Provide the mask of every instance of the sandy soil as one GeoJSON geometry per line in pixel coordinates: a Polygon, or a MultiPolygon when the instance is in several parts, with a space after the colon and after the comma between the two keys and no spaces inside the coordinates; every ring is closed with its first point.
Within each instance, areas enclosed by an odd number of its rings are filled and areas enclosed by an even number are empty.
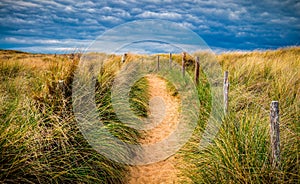
{"type": "MultiPolygon", "coordinates": [[[[164,80],[154,75],[149,75],[147,78],[149,82],[150,88],[150,117],[153,116],[152,120],[158,122],[153,122],[156,126],[153,128],[144,132],[143,131],[144,136],[140,141],[141,144],[153,144],[163,139],[173,132],[176,127],[180,117],[179,110],[180,99],[169,94],[166,88],[166,84],[164,80]],[[161,110],[162,102],[164,105],[164,114],[160,114],[162,109],[161,110]]],[[[173,155],[165,160],[155,163],[147,165],[137,166],[133,166],[129,168],[130,173],[129,184],[146,184],[163,183],[167,184],[172,183],[179,183],[180,177],[179,179],[180,172],[177,166],[180,162],[179,158],[173,155]]]]}

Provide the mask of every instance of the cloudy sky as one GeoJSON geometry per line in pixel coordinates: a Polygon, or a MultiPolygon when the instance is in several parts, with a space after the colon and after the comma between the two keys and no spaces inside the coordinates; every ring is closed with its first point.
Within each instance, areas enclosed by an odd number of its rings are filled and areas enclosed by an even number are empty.
{"type": "Polygon", "coordinates": [[[252,0],[248,1],[240,0],[224,0],[220,1],[210,0],[167,0],[163,1],[155,0],[111,0],[107,1],[103,0],[52,0],[28,0],[24,1],[16,0],[0,0],[0,49],[15,49],[33,52],[61,53],[76,48],[85,48],[100,35],[106,31],[117,26],[134,20],[155,19],[162,19],[178,23],[181,26],[186,27],[197,33],[208,45],[213,51],[268,49],[273,49],[286,46],[300,45],[300,1],[296,0],[281,1],[277,0],[252,0]]]}

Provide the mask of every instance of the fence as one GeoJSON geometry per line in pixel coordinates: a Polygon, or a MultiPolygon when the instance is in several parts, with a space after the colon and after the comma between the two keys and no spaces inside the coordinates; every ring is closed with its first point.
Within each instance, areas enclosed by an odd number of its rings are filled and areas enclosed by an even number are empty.
{"type": "MultiPolygon", "coordinates": [[[[277,101],[272,101],[270,107],[270,131],[271,153],[271,163],[273,168],[278,168],[280,163],[280,128],[279,123],[280,125],[279,116],[279,102],[277,101]]],[[[223,103],[224,109],[224,113],[225,117],[227,115],[229,110],[228,106],[229,98],[229,73],[230,72],[226,71],[224,72],[223,93],[224,100],[223,103]]],[[[198,56],[195,59],[195,69],[194,76],[195,84],[198,85],[199,83],[200,64],[200,60],[198,56]]],[[[182,61],[181,65],[182,69],[182,74],[184,77],[185,73],[186,54],[184,51],[182,54],[182,61]]],[[[58,84],[58,88],[64,96],[65,92],[64,85],[64,81],[59,79],[58,84]]],[[[160,57],[158,54],[157,59],[157,70],[160,70],[160,57]]],[[[122,55],[121,62],[123,63],[125,62],[127,58],[127,54],[125,53],[126,54],[122,55]]],[[[169,53],[169,58],[170,68],[172,68],[172,53],[169,53]]]]}
{"type": "MultiPolygon", "coordinates": [[[[277,101],[272,101],[270,107],[270,133],[271,153],[271,163],[273,168],[278,168],[280,164],[280,134],[279,107],[279,102],[277,101]]],[[[223,92],[224,102],[223,100],[224,106],[224,111],[225,117],[228,113],[229,109],[228,110],[229,92],[229,72],[225,70],[224,75],[223,92]]],[[[194,75],[195,83],[198,84],[199,82],[199,74],[200,64],[199,57],[196,57],[195,62],[195,77],[194,75]]],[[[182,53],[182,73],[184,76],[185,72],[185,69],[186,53],[182,53]]],[[[172,56],[170,53],[170,57],[172,56]]]]}

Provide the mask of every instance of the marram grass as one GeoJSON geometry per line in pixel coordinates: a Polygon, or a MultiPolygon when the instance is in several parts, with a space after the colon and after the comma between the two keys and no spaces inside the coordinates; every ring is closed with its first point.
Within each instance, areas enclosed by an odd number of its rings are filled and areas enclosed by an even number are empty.
{"type": "MultiPolygon", "coordinates": [[[[206,149],[199,149],[199,142],[211,110],[210,86],[207,81],[205,72],[200,71],[200,83],[197,87],[201,106],[199,124],[189,142],[181,149],[179,155],[185,160],[179,168],[195,183],[299,183],[300,170],[299,166],[300,140],[299,136],[300,126],[300,47],[279,49],[275,51],[240,53],[233,52],[218,55],[217,59],[223,69],[229,71],[230,90],[229,95],[229,113],[224,119],[219,133],[206,149]],[[280,105],[280,129],[281,161],[278,169],[271,168],[270,160],[269,108],[272,100],[278,100],[280,105]]],[[[126,183],[128,174],[126,165],[109,160],[94,150],[83,137],[79,130],[73,114],[71,102],[73,75],[79,61],[72,61],[65,55],[50,55],[19,53],[12,51],[1,51],[0,62],[0,181],[4,183],[126,183]],[[66,89],[64,96],[58,90],[58,80],[63,80],[66,89]]],[[[112,107],[110,97],[112,82],[116,73],[122,64],[120,56],[110,55],[108,64],[102,68],[97,78],[96,89],[96,102],[99,112],[111,133],[124,141],[136,144],[140,136],[138,132],[126,126],[119,121],[112,107]]],[[[149,97],[147,80],[143,78],[136,82],[130,93],[130,107],[138,116],[146,116],[149,97]]],[[[188,55],[187,72],[193,74],[193,58],[188,55]]],[[[141,59],[141,55],[129,54],[126,62],[141,59]]],[[[173,61],[181,64],[181,58],[180,54],[173,54],[173,61]]],[[[168,89],[176,96],[176,90],[172,84],[168,84],[168,89]]],[[[199,60],[204,59],[209,56],[202,54],[199,60]]],[[[167,58],[167,54],[161,56],[167,58]]],[[[120,157],[125,156],[121,152],[120,157]]]]}
{"type": "MultiPolygon", "coordinates": [[[[201,138],[201,128],[205,122],[205,113],[200,117],[199,126],[190,142],[181,150],[181,154],[185,159],[187,164],[182,170],[191,178],[194,183],[300,183],[300,162],[299,158],[300,148],[300,65],[300,48],[296,47],[294,48],[286,48],[273,51],[241,53],[229,53],[218,55],[217,58],[224,71],[229,70],[230,91],[229,94],[229,112],[225,119],[216,137],[209,146],[204,149],[198,150],[199,142],[201,138]],[[270,158],[270,137],[269,130],[270,122],[269,118],[270,108],[270,104],[273,99],[279,101],[280,109],[280,139],[281,161],[278,169],[271,167],[270,158]]],[[[199,91],[199,96],[205,96],[203,89],[199,91]]],[[[206,107],[207,115],[210,111],[206,107]]]]}
{"type": "MultiPolygon", "coordinates": [[[[13,51],[1,51],[0,70],[0,154],[0,183],[121,183],[126,183],[127,166],[110,160],[106,158],[94,150],[83,137],[74,118],[71,103],[72,84],[74,72],[77,66],[78,60],[71,61],[66,55],[36,55],[24,53],[17,53],[13,51]],[[63,95],[58,86],[58,80],[64,80],[64,93],[63,95]]],[[[102,86],[98,85],[95,91],[97,95],[96,101],[98,105],[100,115],[111,114],[105,117],[108,129],[117,137],[125,141],[131,142],[137,142],[139,135],[137,132],[127,127],[120,123],[111,108],[109,97],[111,80],[113,80],[112,74],[120,68],[114,65],[113,72],[108,65],[105,71],[100,74],[97,80],[101,80],[102,86]]],[[[132,109],[139,115],[144,115],[147,110],[148,97],[146,80],[140,80],[131,92],[132,109]]],[[[114,57],[112,62],[118,63],[118,58],[114,57]]],[[[120,152],[120,157],[124,154],[120,152]]]]}

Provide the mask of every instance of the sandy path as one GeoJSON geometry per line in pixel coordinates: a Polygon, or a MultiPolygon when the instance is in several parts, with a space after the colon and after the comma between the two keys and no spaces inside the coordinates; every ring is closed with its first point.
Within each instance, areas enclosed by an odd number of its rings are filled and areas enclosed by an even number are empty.
{"type": "MultiPolygon", "coordinates": [[[[179,109],[180,99],[176,97],[170,95],[167,90],[165,81],[162,79],[154,75],[149,75],[147,78],[149,82],[150,98],[150,112],[150,117],[156,113],[160,113],[161,102],[165,103],[164,104],[165,114],[159,120],[159,114],[157,118],[153,117],[153,121],[159,121],[157,122],[152,122],[158,125],[149,130],[144,132],[144,137],[140,141],[141,144],[153,144],[165,138],[174,131],[179,120],[179,109]]],[[[129,184],[136,184],[167,183],[165,184],[174,183],[178,183],[179,181],[178,175],[180,171],[175,167],[179,162],[177,157],[173,155],[167,159],[159,162],[147,165],[137,166],[133,166],[129,168],[130,173],[129,184]]]]}

